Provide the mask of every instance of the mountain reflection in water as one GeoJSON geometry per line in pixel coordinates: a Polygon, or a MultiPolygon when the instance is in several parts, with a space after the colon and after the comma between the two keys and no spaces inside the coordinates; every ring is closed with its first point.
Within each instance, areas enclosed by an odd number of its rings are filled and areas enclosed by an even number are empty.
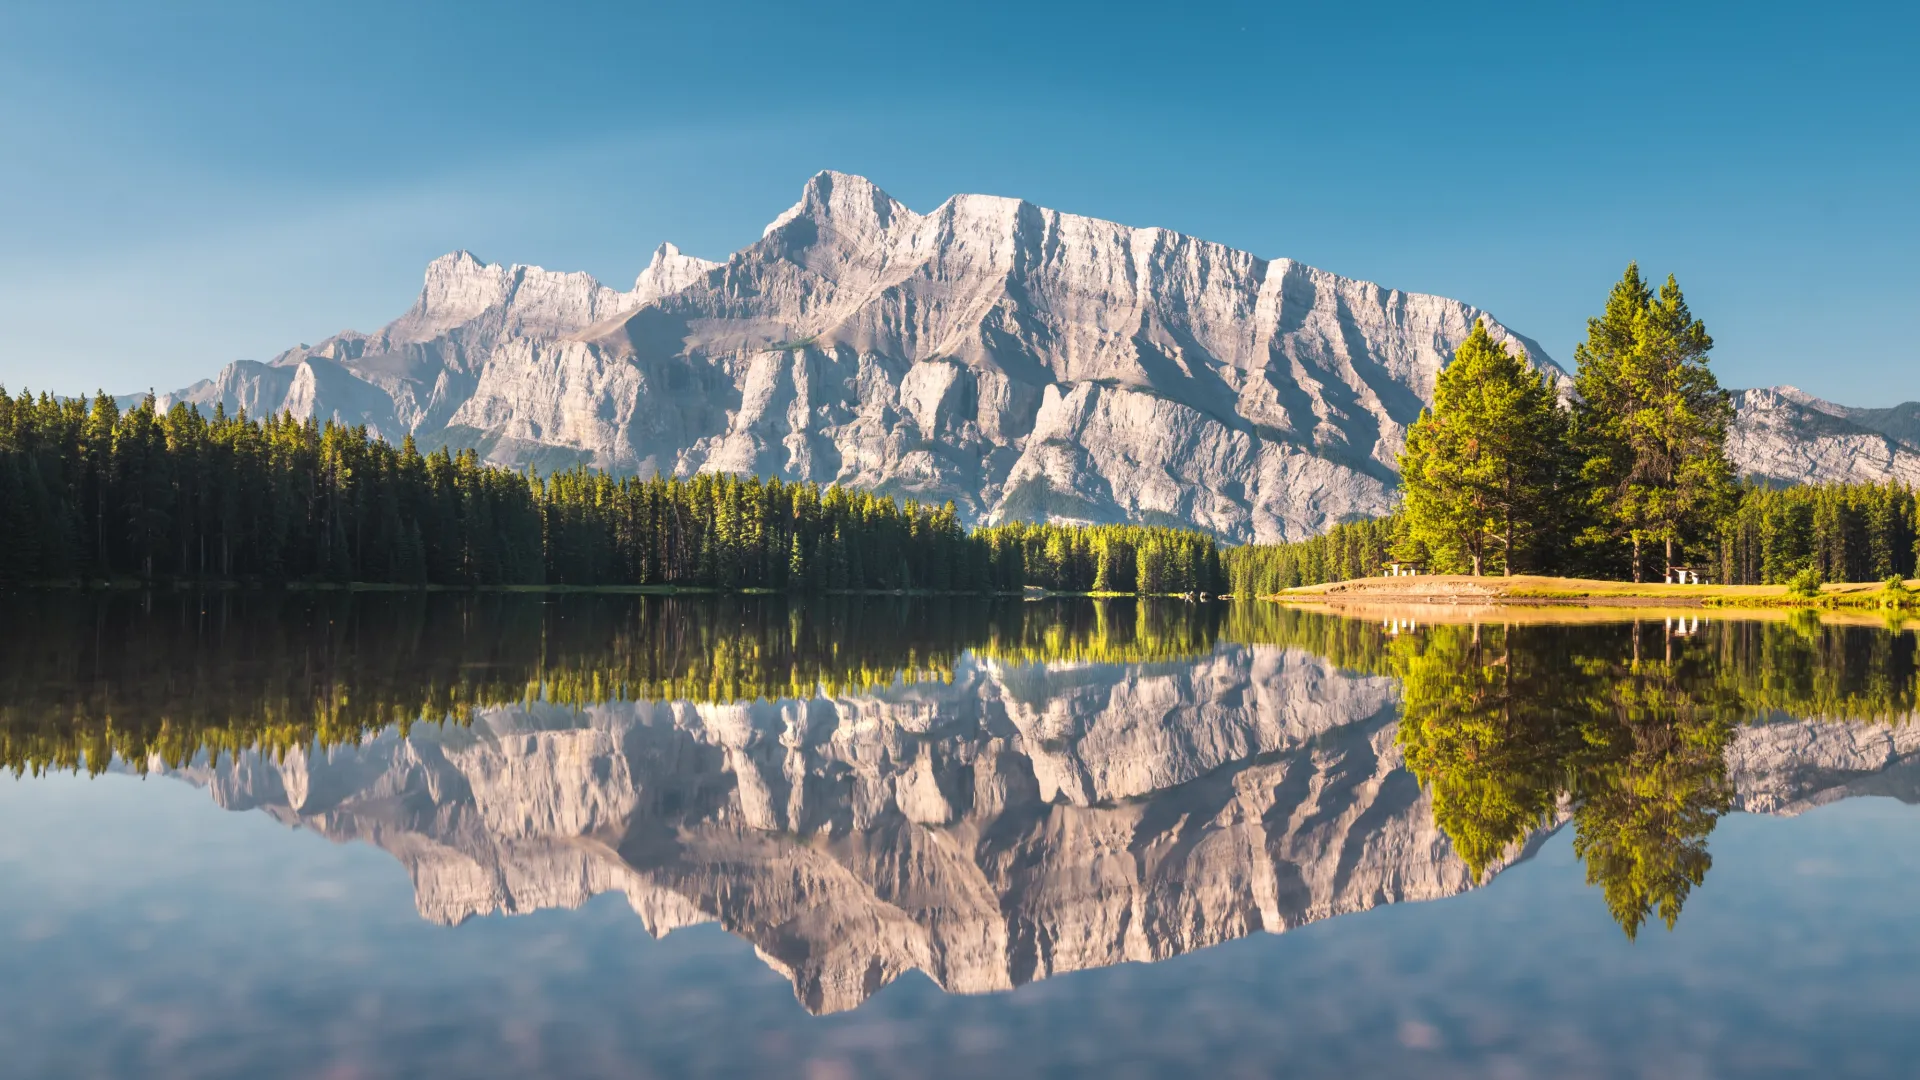
{"type": "Polygon", "coordinates": [[[1490,878],[1568,822],[1589,881],[1630,937],[1656,916],[1670,926],[1712,868],[1707,838],[1728,810],[1780,813],[1862,792],[1915,800],[1915,635],[1808,620],[1552,622],[1420,624],[1251,605],[1132,601],[845,600],[793,606],[778,598],[438,595],[226,595],[39,599],[0,636],[0,749],[15,772],[119,767],[168,773],[207,787],[220,805],[383,848],[408,868],[421,914],[436,922],[581,904],[597,893],[620,891],[653,934],[707,921],[751,942],[814,1012],[846,1010],[914,968],[954,993],[1002,990],[1057,973],[1169,957],[1235,938],[1390,903],[1452,896],[1490,878]]]}

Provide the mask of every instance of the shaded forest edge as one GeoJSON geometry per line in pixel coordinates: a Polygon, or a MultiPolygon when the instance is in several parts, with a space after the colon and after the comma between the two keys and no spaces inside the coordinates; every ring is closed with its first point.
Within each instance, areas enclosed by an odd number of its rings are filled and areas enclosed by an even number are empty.
{"type": "Polygon", "coordinates": [[[89,401],[23,393],[15,398],[0,387],[0,588],[92,583],[348,584],[456,588],[563,586],[831,593],[853,592],[1018,593],[1029,588],[1090,594],[1218,594],[1224,582],[1217,542],[1197,531],[1157,526],[1012,523],[967,530],[951,502],[937,507],[843,487],[714,474],[641,480],[582,467],[546,476],[485,465],[473,451],[420,453],[410,436],[397,448],[357,428],[280,416],[258,420],[177,404],[162,413],[151,398],[124,412],[104,393],[89,401]]]}
{"type": "Polygon", "coordinates": [[[784,595],[628,596],[603,594],[532,595],[506,592],[370,593],[275,591],[129,593],[25,592],[10,598],[12,618],[0,620],[0,761],[15,772],[74,769],[102,772],[115,757],[143,771],[151,761],[181,765],[198,755],[356,744],[373,732],[425,722],[463,724],[477,708],[535,702],[580,707],[612,701],[670,701],[710,704],[868,694],[928,681],[948,682],[966,652],[1002,663],[1160,663],[1201,656],[1218,641],[1224,605],[1145,599],[1024,601],[974,597],[825,597],[795,601],[784,595]]]}

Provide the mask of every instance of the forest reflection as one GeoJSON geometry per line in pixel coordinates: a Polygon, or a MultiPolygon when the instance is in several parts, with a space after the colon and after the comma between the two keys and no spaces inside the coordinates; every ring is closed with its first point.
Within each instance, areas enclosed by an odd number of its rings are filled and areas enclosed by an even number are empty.
{"type": "Polygon", "coordinates": [[[947,679],[965,652],[1004,663],[1166,664],[1204,655],[1223,643],[1300,648],[1355,673],[1392,676],[1404,685],[1409,757],[1425,782],[1468,785],[1447,801],[1474,822],[1462,845],[1486,863],[1506,837],[1579,791],[1546,780],[1575,766],[1569,747],[1609,747],[1623,769],[1663,746],[1710,748],[1727,726],[1774,715],[1893,721],[1914,712],[1920,666],[1913,632],[1819,622],[1712,620],[1683,635],[1657,622],[1434,625],[1407,632],[1393,622],[1269,605],[1121,599],[828,598],[796,603],[777,596],[270,593],[14,595],[0,624],[0,760],[14,772],[102,768],[116,755],[138,768],[150,759],[176,765],[198,754],[351,743],[385,727],[465,719],[474,708],[539,700],[576,706],[616,700],[730,701],[857,695],[899,683],[947,679]]]}
{"type": "Polygon", "coordinates": [[[1159,662],[1192,657],[1210,650],[1221,633],[1224,606],[1148,600],[986,600],[975,598],[833,597],[793,603],[781,596],[435,593],[232,592],[80,595],[16,594],[0,624],[0,760],[15,773],[79,769],[102,772],[116,757],[135,768],[186,763],[197,755],[351,744],[390,726],[466,720],[476,708],[539,700],[573,706],[624,700],[685,700],[699,703],[855,695],[900,683],[950,679],[954,664],[967,651],[1009,662],[1159,662]]]}
{"type": "Polygon", "coordinates": [[[1631,938],[1655,912],[1671,928],[1689,892],[1712,865],[1705,839],[1733,801],[1723,753],[1745,711],[1739,689],[1707,648],[1676,647],[1663,631],[1657,656],[1645,656],[1646,624],[1569,628],[1481,626],[1440,626],[1394,650],[1393,669],[1402,682],[1404,719],[1397,734],[1409,767],[1432,794],[1434,815],[1475,877],[1535,831],[1570,813],[1575,831],[1574,850],[1586,867],[1588,883],[1602,887],[1609,910],[1631,938]]]}
{"type": "Polygon", "coordinates": [[[966,655],[1005,665],[1116,664],[1175,670],[1223,647],[1297,648],[1354,674],[1392,678],[1403,703],[1396,738],[1409,770],[1431,797],[1434,818],[1477,881],[1543,829],[1571,822],[1576,853],[1629,937],[1655,916],[1670,927],[1711,866],[1707,837],[1734,802],[1725,751],[1740,726],[1788,718],[1902,723],[1913,712],[1920,670],[1915,634],[1902,629],[1791,620],[1645,619],[1565,624],[1542,620],[1425,625],[1256,604],[1067,599],[1036,601],[847,597],[791,603],[779,596],[263,593],[16,595],[0,625],[0,758],[13,773],[181,766],[198,758],[360,743],[382,730],[424,722],[464,724],[481,708],[537,702],[582,706],[613,701],[728,701],[866,696],[925,681],[949,682],[966,655]]]}
{"type": "Polygon", "coordinates": [[[1477,879],[1539,830],[1571,818],[1575,854],[1630,939],[1656,914],[1671,930],[1688,896],[1712,867],[1706,839],[1734,801],[1724,754],[1739,725],[1786,718],[1903,723],[1914,713],[1917,640],[1912,632],[1866,625],[1831,625],[1803,616],[1783,621],[1637,620],[1579,625],[1479,623],[1429,626],[1412,633],[1348,620],[1315,627],[1323,653],[1362,670],[1392,675],[1401,685],[1403,719],[1396,736],[1409,769],[1432,795],[1434,817],[1477,879]]]}

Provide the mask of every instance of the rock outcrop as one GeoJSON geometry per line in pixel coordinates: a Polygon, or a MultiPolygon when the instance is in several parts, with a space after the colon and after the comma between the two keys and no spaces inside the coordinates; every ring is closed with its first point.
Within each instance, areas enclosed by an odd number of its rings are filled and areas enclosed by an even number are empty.
{"type": "Polygon", "coordinates": [[[1751,725],[1740,728],[1726,752],[1728,777],[1736,793],[1736,805],[1746,812],[1791,815],[1849,797],[1872,795],[1893,797],[1908,803],[1920,803],[1920,725],[1855,722],[1814,718],[1751,725]]]}

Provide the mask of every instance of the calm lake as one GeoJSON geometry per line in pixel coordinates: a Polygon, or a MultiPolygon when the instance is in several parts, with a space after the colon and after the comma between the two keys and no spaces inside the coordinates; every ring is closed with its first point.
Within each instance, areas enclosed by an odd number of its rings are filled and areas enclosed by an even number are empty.
{"type": "Polygon", "coordinates": [[[1920,749],[1916,635],[1880,622],[1691,613],[1398,610],[1351,614],[1173,601],[1012,601],[270,593],[0,597],[0,1074],[23,1077],[1340,1076],[1532,1077],[1909,1076],[1920,1052],[1920,749]]]}

